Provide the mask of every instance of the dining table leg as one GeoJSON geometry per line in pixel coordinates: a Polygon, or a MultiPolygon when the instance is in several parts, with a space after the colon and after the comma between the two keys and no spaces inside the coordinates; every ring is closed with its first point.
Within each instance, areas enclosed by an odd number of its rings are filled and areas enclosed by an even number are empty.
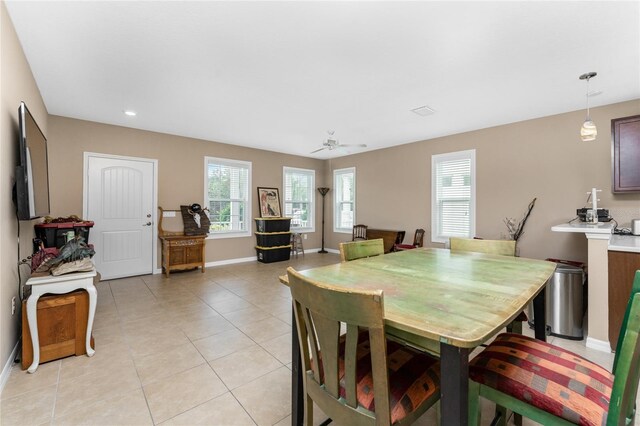
{"type": "Polygon", "coordinates": [[[542,341],[546,341],[547,330],[546,323],[546,299],[545,295],[546,291],[544,286],[541,291],[535,297],[533,301],[534,307],[534,326],[535,338],[542,341]]]}
{"type": "Polygon", "coordinates": [[[442,342],[440,343],[441,375],[441,424],[449,426],[466,426],[468,423],[468,398],[469,384],[468,380],[469,370],[469,359],[470,349],[457,347],[442,342]]]}
{"type": "Polygon", "coordinates": [[[292,370],[291,405],[292,409],[291,418],[291,422],[292,426],[301,426],[303,422],[304,409],[302,367],[298,334],[296,325],[295,312],[292,312],[292,370]]]}

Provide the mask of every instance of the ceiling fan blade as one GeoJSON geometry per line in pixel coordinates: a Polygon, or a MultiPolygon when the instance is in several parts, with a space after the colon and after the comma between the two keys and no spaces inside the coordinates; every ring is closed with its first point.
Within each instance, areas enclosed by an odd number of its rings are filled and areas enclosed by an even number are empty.
{"type": "Polygon", "coordinates": [[[337,146],[342,147],[360,147],[365,148],[368,146],[365,144],[340,144],[337,146]]]}
{"type": "Polygon", "coordinates": [[[325,149],[326,149],[326,147],[322,147],[320,148],[315,150],[309,153],[311,154],[316,153],[325,149]]]}

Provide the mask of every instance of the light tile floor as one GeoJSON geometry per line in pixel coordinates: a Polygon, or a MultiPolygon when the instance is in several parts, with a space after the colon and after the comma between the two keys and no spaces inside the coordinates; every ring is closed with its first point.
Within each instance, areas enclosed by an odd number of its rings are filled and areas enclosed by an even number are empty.
{"type": "MultiPolygon", "coordinates": [[[[285,262],[266,264],[254,262],[206,269],[204,274],[197,271],[174,273],[168,279],[161,275],[150,275],[102,282],[98,284],[98,305],[94,328],[96,351],[95,357],[71,357],[43,364],[31,375],[14,366],[0,399],[0,425],[11,425],[81,424],[104,425],[290,425],[291,333],[291,308],[289,290],[278,282],[278,276],[284,274],[288,265],[301,269],[338,262],[340,258],[334,254],[308,254],[285,262]]],[[[610,369],[613,355],[586,349],[583,342],[574,342],[550,337],[549,342],[568,348],[610,369]]],[[[435,413],[431,410],[418,421],[422,425],[435,424],[435,413]]],[[[492,406],[483,402],[483,424],[490,422],[492,406]]],[[[317,408],[313,416],[317,425],[326,418],[317,408]]]]}

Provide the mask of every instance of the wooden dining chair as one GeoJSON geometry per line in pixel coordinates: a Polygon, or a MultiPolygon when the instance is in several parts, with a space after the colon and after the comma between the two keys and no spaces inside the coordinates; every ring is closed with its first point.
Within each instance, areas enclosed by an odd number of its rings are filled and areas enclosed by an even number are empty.
{"type": "Polygon", "coordinates": [[[366,240],[367,238],[367,230],[368,226],[363,224],[353,225],[352,236],[352,241],[366,240]]]}
{"type": "Polygon", "coordinates": [[[340,256],[342,262],[350,261],[362,258],[370,257],[384,254],[384,242],[382,238],[378,239],[357,241],[341,243],[339,245],[340,256]]]}
{"type": "Polygon", "coordinates": [[[614,366],[612,373],[600,366],[562,348],[524,336],[509,333],[500,335],[470,363],[469,406],[469,425],[477,425],[480,420],[479,395],[545,425],[629,425],[634,423],[636,397],[640,375],[640,292],[640,271],[637,270],[633,286],[635,290],[629,299],[627,310],[621,329],[618,349],[615,355],[614,366]]]}
{"type": "Polygon", "coordinates": [[[384,296],[382,291],[361,291],[340,289],[327,284],[310,280],[289,267],[287,270],[301,352],[304,392],[304,425],[312,426],[314,402],[333,420],[340,424],[351,425],[402,425],[412,423],[440,399],[439,360],[426,354],[386,339],[384,319],[384,296]],[[341,325],[346,328],[346,334],[340,334],[341,325]]]}
{"type": "Polygon", "coordinates": [[[413,244],[394,244],[394,251],[399,251],[417,248],[418,247],[423,247],[423,242],[425,233],[425,229],[416,229],[414,236],[413,244]]]}
{"type": "MultiPolygon", "coordinates": [[[[481,239],[459,238],[450,238],[450,249],[452,252],[456,251],[473,252],[506,256],[515,256],[516,242],[513,240],[493,240],[481,239]]],[[[528,320],[526,315],[523,311],[506,327],[508,332],[522,334],[523,327],[522,323],[528,320]]],[[[507,413],[505,408],[501,406],[497,406],[496,411],[496,416],[506,417],[507,413]]],[[[514,419],[514,423],[518,426],[522,426],[522,418],[519,414],[515,414],[514,419]]]]}

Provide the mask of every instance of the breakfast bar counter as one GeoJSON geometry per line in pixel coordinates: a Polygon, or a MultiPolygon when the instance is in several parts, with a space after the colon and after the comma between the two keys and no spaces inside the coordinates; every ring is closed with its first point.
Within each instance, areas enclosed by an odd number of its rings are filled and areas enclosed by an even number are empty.
{"type": "Polygon", "coordinates": [[[594,224],[582,222],[576,223],[566,223],[554,226],[550,229],[554,232],[583,233],[587,239],[588,245],[588,264],[589,280],[588,303],[588,336],[586,340],[586,346],[601,351],[610,352],[608,321],[608,258],[609,242],[615,225],[610,222],[602,222],[594,224]]]}

